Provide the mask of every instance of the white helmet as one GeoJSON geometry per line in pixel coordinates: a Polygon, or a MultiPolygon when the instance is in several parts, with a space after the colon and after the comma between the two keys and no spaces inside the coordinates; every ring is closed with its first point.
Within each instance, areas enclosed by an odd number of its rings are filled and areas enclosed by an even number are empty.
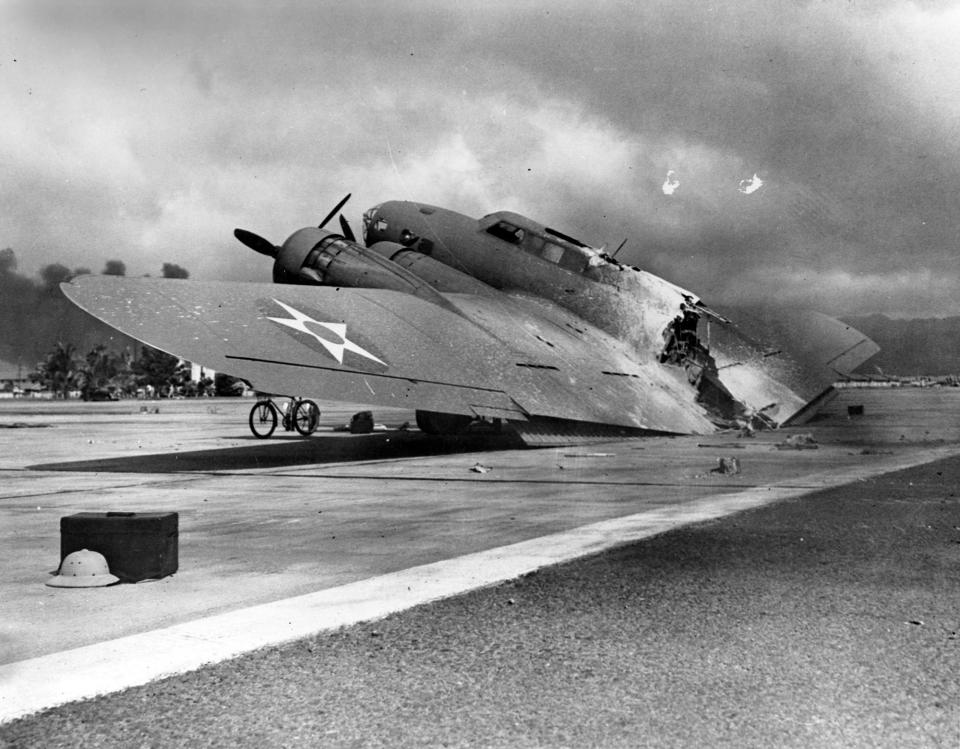
{"type": "Polygon", "coordinates": [[[101,587],[111,585],[119,581],[118,577],[111,574],[105,557],[97,552],[85,549],[68,554],[63,560],[57,575],[46,581],[46,585],[53,587],[67,587],[71,588],[86,587],[101,587]]]}

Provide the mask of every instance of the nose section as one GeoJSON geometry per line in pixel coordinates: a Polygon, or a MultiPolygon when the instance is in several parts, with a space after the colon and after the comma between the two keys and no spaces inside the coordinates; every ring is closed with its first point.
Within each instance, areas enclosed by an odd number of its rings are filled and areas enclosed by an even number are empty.
{"type": "Polygon", "coordinates": [[[386,228],[386,223],[379,215],[382,204],[377,204],[364,212],[362,219],[362,238],[365,244],[369,246],[385,238],[379,234],[386,228]]]}

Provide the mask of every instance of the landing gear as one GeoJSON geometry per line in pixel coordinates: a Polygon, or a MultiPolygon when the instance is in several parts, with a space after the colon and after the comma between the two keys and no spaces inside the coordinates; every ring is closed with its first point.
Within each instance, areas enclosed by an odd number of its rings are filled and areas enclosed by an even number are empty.
{"type": "Polygon", "coordinates": [[[473,417],[467,415],[425,411],[417,410],[416,415],[416,422],[418,427],[422,432],[435,435],[440,434],[457,434],[462,432],[473,422],[473,417]]]}

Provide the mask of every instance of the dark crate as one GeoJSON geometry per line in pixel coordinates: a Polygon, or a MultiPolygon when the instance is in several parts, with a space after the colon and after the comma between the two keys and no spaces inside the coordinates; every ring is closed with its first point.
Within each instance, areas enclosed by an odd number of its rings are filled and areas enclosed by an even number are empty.
{"type": "Polygon", "coordinates": [[[100,553],[106,558],[111,573],[117,576],[121,582],[136,582],[147,579],[164,577],[175,573],[178,568],[178,513],[83,512],[61,518],[61,561],[71,552],[86,549],[100,553]]]}

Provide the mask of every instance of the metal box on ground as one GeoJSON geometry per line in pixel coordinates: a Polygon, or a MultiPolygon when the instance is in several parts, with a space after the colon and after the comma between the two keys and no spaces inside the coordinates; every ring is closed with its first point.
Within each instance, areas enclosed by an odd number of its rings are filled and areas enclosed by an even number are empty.
{"type": "Polygon", "coordinates": [[[109,512],[103,513],[83,512],[61,518],[61,560],[74,551],[85,549],[98,552],[106,558],[111,573],[117,576],[121,582],[134,582],[171,575],[178,570],[178,512],[159,513],[109,512]]]}

